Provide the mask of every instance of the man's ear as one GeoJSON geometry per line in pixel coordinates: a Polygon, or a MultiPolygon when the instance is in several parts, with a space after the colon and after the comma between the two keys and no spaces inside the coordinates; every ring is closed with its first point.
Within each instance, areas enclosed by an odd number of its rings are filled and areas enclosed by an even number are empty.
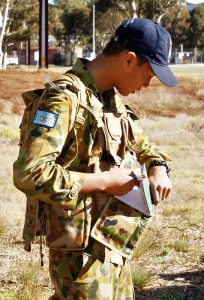
{"type": "Polygon", "coordinates": [[[135,67],[135,65],[137,61],[137,57],[135,53],[130,51],[127,51],[125,56],[124,59],[124,67],[127,69],[131,69],[134,65],[135,67]]]}

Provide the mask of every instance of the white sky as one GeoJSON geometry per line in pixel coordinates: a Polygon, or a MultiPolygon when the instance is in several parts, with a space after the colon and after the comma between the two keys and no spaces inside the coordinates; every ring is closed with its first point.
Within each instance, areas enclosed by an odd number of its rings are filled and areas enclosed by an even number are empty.
{"type": "Polygon", "coordinates": [[[204,0],[187,0],[186,2],[190,3],[197,4],[204,2],[204,0]]]}

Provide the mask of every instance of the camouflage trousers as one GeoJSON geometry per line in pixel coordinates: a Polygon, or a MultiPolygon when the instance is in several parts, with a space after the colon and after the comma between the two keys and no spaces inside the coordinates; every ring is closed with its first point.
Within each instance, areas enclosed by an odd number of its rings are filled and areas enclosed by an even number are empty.
{"type": "Polygon", "coordinates": [[[57,250],[50,250],[50,276],[55,289],[55,294],[49,299],[52,300],[122,300],[134,300],[134,294],[130,267],[130,263],[127,259],[122,266],[114,263],[101,261],[92,255],[83,252],[69,253],[57,250]]]}

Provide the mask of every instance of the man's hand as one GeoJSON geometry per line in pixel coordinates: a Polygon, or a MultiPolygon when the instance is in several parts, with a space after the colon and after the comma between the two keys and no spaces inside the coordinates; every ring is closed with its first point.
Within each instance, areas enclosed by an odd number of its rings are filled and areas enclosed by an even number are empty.
{"type": "Polygon", "coordinates": [[[172,188],[172,185],[170,180],[166,172],[166,168],[163,166],[155,166],[150,168],[149,177],[152,195],[154,199],[154,204],[156,205],[163,200],[168,197],[169,194],[172,188]]]}
{"type": "Polygon", "coordinates": [[[105,172],[103,172],[105,185],[104,191],[109,194],[114,195],[119,195],[117,196],[123,195],[127,193],[132,190],[135,185],[140,186],[140,182],[136,179],[131,176],[132,172],[131,170],[128,170],[124,168],[120,168],[117,167],[113,168],[109,171],[105,172]]]}
{"type": "Polygon", "coordinates": [[[122,168],[115,167],[111,169],[111,170],[103,172],[95,173],[88,173],[86,176],[84,184],[82,187],[81,192],[87,193],[92,192],[104,192],[111,195],[122,195],[127,193],[132,190],[135,185],[139,186],[140,182],[136,179],[131,176],[133,171],[122,168]]]}

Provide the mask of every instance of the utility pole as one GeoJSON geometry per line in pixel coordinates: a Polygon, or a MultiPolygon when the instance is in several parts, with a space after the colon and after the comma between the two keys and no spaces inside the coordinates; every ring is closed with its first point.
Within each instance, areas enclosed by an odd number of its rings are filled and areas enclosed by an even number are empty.
{"type": "Polygon", "coordinates": [[[93,43],[92,41],[93,46],[92,55],[94,59],[96,55],[95,50],[95,4],[93,4],[93,17],[92,15],[93,21],[93,43]]]}
{"type": "Polygon", "coordinates": [[[39,22],[39,68],[48,68],[48,0],[39,0],[39,17],[40,15],[39,22]]]}

